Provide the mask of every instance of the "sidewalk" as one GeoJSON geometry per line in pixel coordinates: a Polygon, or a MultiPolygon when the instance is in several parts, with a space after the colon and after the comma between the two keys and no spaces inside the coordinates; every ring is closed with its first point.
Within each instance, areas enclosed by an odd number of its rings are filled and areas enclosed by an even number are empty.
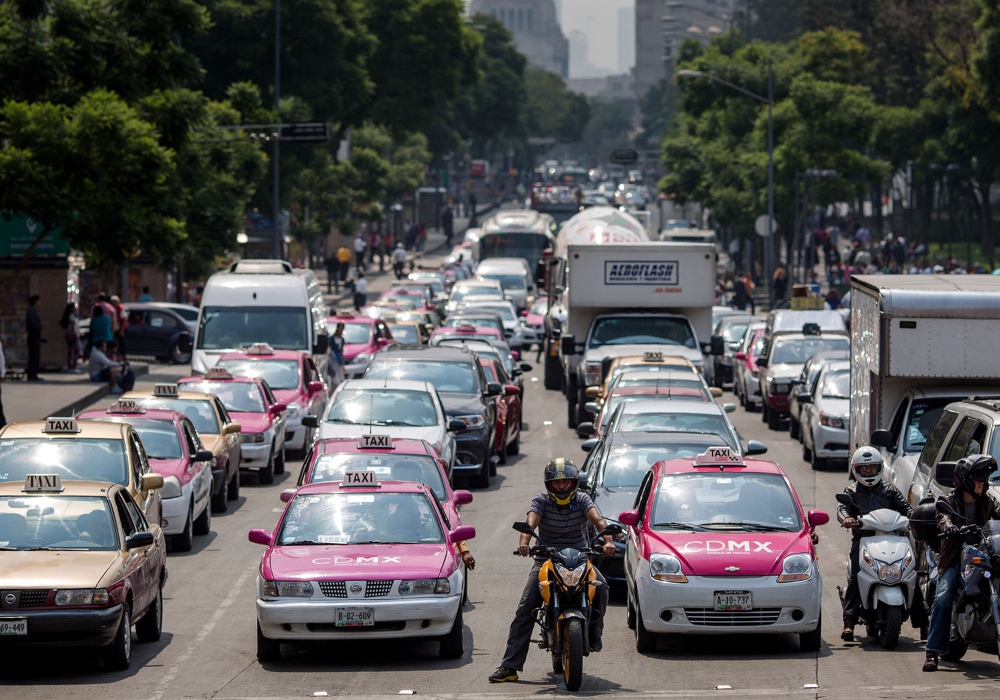
{"type": "MultiPolygon", "coordinates": [[[[42,420],[50,416],[66,416],[74,414],[110,394],[110,388],[107,383],[93,383],[86,372],[79,374],[60,372],[41,373],[43,382],[5,381],[2,385],[2,397],[5,416],[8,422],[42,420]]],[[[150,365],[143,363],[131,363],[131,367],[138,380],[150,372],[150,365]]]]}

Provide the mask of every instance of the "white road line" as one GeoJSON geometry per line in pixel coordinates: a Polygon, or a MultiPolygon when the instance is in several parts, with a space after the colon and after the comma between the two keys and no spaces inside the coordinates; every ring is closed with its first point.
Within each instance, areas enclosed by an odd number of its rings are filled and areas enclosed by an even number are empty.
{"type": "Polygon", "coordinates": [[[256,565],[251,569],[246,570],[236,582],[229,594],[223,599],[214,613],[185,651],[178,658],[167,674],[160,680],[150,700],[161,700],[169,687],[191,656],[212,631],[228,609],[241,594],[241,590],[248,578],[256,573],[257,569],[256,565]]]}

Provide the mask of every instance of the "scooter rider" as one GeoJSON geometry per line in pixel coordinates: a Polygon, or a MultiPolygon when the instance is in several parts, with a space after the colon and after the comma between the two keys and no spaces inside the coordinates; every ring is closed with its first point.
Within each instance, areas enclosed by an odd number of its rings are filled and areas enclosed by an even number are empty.
{"type": "Polygon", "coordinates": [[[855,480],[844,489],[844,493],[852,498],[859,511],[853,514],[847,505],[841,505],[838,510],[838,520],[844,528],[853,529],[850,553],[850,576],[845,593],[843,614],[844,628],[841,636],[844,641],[853,641],[855,628],[862,605],[858,583],[860,541],[863,536],[872,533],[854,528],[858,521],[856,517],[883,508],[890,509],[909,517],[910,508],[905,498],[897,488],[882,481],[883,461],[877,449],[869,446],[862,446],[855,451],[851,459],[851,471],[855,480]]]}
{"type": "MultiPolygon", "coordinates": [[[[580,473],[571,460],[557,457],[546,464],[543,474],[545,489],[533,498],[525,520],[537,530],[540,541],[552,547],[581,549],[589,547],[587,521],[593,523],[599,533],[608,525],[589,496],[577,491],[580,473]]],[[[536,559],[527,581],[510,627],[506,649],[501,665],[489,678],[490,682],[516,681],[526,659],[534,620],[534,610],[542,605],[542,599],[538,584],[538,573],[545,559],[536,559]]],[[[594,568],[599,584],[593,606],[590,628],[590,651],[599,652],[602,648],[602,636],[605,612],[609,596],[608,586],[600,571],[594,568]]],[[[530,536],[521,533],[518,550],[519,556],[528,557],[530,552],[530,536]]],[[[605,535],[603,549],[604,556],[612,556],[615,551],[612,535],[605,535]]]]}
{"type": "Polygon", "coordinates": [[[938,654],[948,651],[952,621],[952,612],[954,595],[959,581],[959,566],[963,540],[960,530],[961,525],[983,526],[990,520],[1000,517],[1000,503],[988,493],[988,479],[997,468],[997,461],[991,455],[975,454],[958,460],[954,470],[954,491],[943,499],[957,512],[965,517],[961,523],[955,523],[949,515],[941,511],[936,514],[937,525],[943,536],[937,565],[938,573],[936,590],[931,612],[923,671],[932,672],[938,670],[938,654]]]}

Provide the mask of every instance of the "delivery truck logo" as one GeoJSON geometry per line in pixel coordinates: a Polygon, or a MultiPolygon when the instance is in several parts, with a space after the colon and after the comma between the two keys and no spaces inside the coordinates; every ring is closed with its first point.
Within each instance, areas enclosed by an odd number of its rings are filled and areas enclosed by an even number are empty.
{"type": "Polygon", "coordinates": [[[604,285],[661,285],[674,286],[679,284],[678,267],[678,261],[606,261],[604,272],[604,285]]]}

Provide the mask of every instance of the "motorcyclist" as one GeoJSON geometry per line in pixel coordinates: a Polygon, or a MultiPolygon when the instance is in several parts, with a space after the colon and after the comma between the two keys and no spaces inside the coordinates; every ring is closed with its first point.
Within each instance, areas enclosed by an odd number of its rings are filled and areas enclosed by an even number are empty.
{"type": "Polygon", "coordinates": [[[957,524],[948,513],[938,511],[936,517],[938,527],[943,536],[937,565],[938,573],[935,597],[932,606],[923,671],[932,672],[938,670],[938,654],[948,651],[951,630],[953,601],[959,578],[959,567],[963,538],[959,530],[962,525],[984,526],[989,520],[1000,517],[1000,503],[988,493],[989,476],[997,469],[997,461],[991,455],[975,454],[958,460],[954,470],[954,491],[943,499],[962,517],[957,524]]]}
{"type": "MultiPolygon", "coordinates": [[[[587,521],[592,522],[599,533],[608,525],[588,495],[578,492],[579,471],[570,459],[556,458],[547,463],[543,471],[544,489],[533,498],[526,519],[530,526],[537,529],[539,540],[546,545],[554,547],[582,549],[588,547],[587,521]]],[[[489,678],[490,682],[516,681],[526,659],[534,620],[534,610],[541,606],[542,599],[538,584],[538,573],[545,559],[537,558],[529,575],[509,630],[506,650],[500,666],[489,678]]],[[[601,652],[604,616],[609,596],[607,583],[595,566],[595,574],[600,582],[592,608],[589,639],[590,651],[601,652]]],[[[518,554],[526,558],[530,552],[530,536],[522,533],[519,540],[518,554]]],[[[612,535],[605,535],[603,549],[604,556],[614,556],[615,550],[612,535]]]]}
{"type": "MultiPolygon", "coordinates": [[[[883,508],[890,509],[908,517],[911,509],[906,499],[898,489],[882,481],[883,461],[878,449],[868,446],[861,446],[853,453],[850,467],[854,480],[844,489],[844,493],[851,497],[857,509],[844,505],[839,506],[837,517],[843,527],[852,530],[852,540],[850,552],[850,576],[843,600],[843,613],[844,627],[841,637],[843,641],[853,641],[855,628],[862,605],[857,578],[859,569],[860,540],[872,532],[855,528],[859,516],[883,508]]],[[[917,619],[914,623],[920,622],[921,628],[923,620],[917,619]]]]}

